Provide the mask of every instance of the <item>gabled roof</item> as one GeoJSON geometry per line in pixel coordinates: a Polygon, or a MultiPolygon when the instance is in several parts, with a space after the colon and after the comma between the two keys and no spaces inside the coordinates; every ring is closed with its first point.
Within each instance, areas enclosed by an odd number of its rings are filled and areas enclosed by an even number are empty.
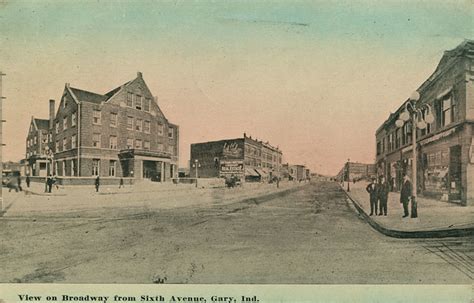
{"type": "MultiPolygon", "coordinates": [[[[125,83],[117,87],[103,95],[88,91],[76,88],[70,87],[69,84],[66,84],[66,89],[68,89],[72,95],[76,102],[88,102],[96,104],[100,104],[100,103],[109,101],[111,99],[121,91],[121,89],[143,78],[141,72],[138,72],[136,78],[125,83]]],[[[151,93],[145,83],[145,87],[148,91],[151,95],[151,93]]],[[[158,108],[160,113],[162,111],[158,108]]]]}
{"type": "Polygon", "coordinates": [[[129,81],[120,86],[112,90],[105,94],[106,97],[107,95],[107,100],[114,96],[118,91],[120,91],[121,88],[127,85],[133,81],[129,81]]]}
{"type": "Polygon", "coordinates": [[[107,96],[79,89],[70,87],[71,92],[73,93],[79,102],[83,101],[93,103],[99,104],[105,101],[109,98],[107,96]]]}
{"type": "Polygon", "coordinates": [[[35,124],[37,129],[44,130],[48,130],[49,128],[49,120],[45,119],[40,119],[34,118],[34,124],[35,124]]]}

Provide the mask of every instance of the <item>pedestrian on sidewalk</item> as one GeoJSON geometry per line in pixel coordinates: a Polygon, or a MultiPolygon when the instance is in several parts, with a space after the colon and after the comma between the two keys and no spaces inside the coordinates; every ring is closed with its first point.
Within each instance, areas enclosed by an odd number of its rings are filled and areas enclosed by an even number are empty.
{"type": "Polygon", "coordinates": [[[122,176],[120,179],[119,189],[123,187],[124,187],[124,181],[122,176]]]}
{"type": "Polygon", "coordinates": [[[370,215],[371,217],[374,213],[377,214],[377,201],[378,197],[377,192],[377,188],[376,179],[372,177],[371,182],[366,188],[366,190],[369,194],[370,200],[370,215]]]}
{"type": "Polygon", "coordinates": [[[387,205],[389,190],[389,185],[386,181],[384,176],[381,176],[379,180],[378,189],[379,210],[379,215],[381,216],[383,212],[383,216],[387,216],[387,205]]]}
{"type": "Polygon", "coordinates": [[[30,177],[28,174],[26,177],[26,181],[25,179],[28,189],[30,186],[30,177]]]}
{"type": "Polygon", "coordinates": [[[56,190],[59,190],[59,188],[57,176],[55,173],[52,177],[52,185],[55,185],[56,190]]]}
{"type": "Polygon", "coordinates": [[[100,179],[98,175],[95,180],[95,187],[97,193],[99,191],[100,183],[100,179]]]}
{"type": "Polygon", "coordinates": [[[409,216],[408,205],[410,198],[412,195],[412,185],[409,178],[407,174],[404,174],[403,179],[403,183],[401,188],[400,197],[400,201],[403,205],[404,213],[403,218],[407,217],[409,216]]]}
{"type": "Polygon", "coordinates": [[[17,184],[19,191],[22,191],[21,182],[21,177],[19,174],[17,177],[17,184]]]}
{"type": "Polygon", "coordinates": [[[47,183],[47,192],[50,193],[52,192],[52,186],[54,182],[53,177],[51,174],[47,177],[46,185],[47,183]]]}

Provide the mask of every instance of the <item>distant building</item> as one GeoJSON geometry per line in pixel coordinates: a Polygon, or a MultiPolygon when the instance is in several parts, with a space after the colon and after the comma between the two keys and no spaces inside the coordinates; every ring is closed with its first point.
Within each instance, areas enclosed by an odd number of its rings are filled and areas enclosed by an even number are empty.
{"type": "Polygon", "coordinates": [[[279,177],[282,163],[282,151],[266,142],[256,140],[244,134],[243,138],[229,139],[207,142],[191,144],[190,165],[190,177],[196,177],[196,168],[198,177],[209,178],[235,176],[246,181],[266,181],[270,180],[274,177],[279,177]]]}
{"type": "MultiPolygon", "coordinates": [[[[472,138],[474,131],[474,41],[467,40],[454,49],[445,52],[434,72],[417,90],[420,95],[418,103],[429,105],[436,121],[417,131],[417,174],[418,194],[443,200],[461,203],[463,205],[474,205],[474,142],[472,138]]],[[[392,184],[393,190],[399,190],[403,174],[412,174],[412,127],[407,123],[400,129],[394,124],[405,107],[406,100],[400,106],[376,131],[376,161],[378,174],[384,174],[392,184]]],[[[429,114],[426,109],[422,115],[429,114]]]]}
{"type": "Polygon", "coordinates": [[[306,180],[307,178],[307,174],[306,169],[304,165],[293,165],[289,164],[289,172],[290,180],[301,181],[306,180]]]}
{"type": "Polygon", "coordinates": [[[64,177],[93,177],[97,176],[113,178],[126,177],[137,179],[145,178],[163,181],[167,181],[178,176],[179,127],[167,120],[140,73],[138,73],[136,78],[104,94],[99,94],[72,87],[67,83],[64,88],[59,106],[55,115],[55,101],[50,99],[50,120],[32,119],[27,139],[27,157],[30,171],[35,175],[44,175],[46,171],[64,177]],[[52,155],[45,157],[47,148],[52,151],[52,155]]]}
{"type": "Polygon", "coordinates": [[[355,162],[346,162],[337,175],[336,178],[339,181],[351,181],[368,180],[371,178],[376,177],[376,172],[374,164],[367,164],[355,162]]]}
{"type": "Polygon", "coordinates": [[[32,176],[47,176],[50,159],[48,158],[50,150],[49,147],[49,138],[50,120],[46,119],[39,119],[32,117],[26,141],[26,169],[25,173],[32,176]]]}

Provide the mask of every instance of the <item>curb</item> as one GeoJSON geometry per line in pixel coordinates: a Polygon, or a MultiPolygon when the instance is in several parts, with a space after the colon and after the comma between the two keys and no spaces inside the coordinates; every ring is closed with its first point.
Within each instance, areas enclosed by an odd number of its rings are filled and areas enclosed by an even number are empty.
{"type": "Polygon", "coordinates": [[[439,229],[433,230],[406,231],[391,229],[385,227],[374,220],[363,210],[359,203],[352,198],[343,188],[342,190],[351,201],[360,214],[370,226],[379,232],[387,236],[397,238],[437,238],[456,237],[460,237],[474,235],[474,227],[468,228],[439,229]]]}

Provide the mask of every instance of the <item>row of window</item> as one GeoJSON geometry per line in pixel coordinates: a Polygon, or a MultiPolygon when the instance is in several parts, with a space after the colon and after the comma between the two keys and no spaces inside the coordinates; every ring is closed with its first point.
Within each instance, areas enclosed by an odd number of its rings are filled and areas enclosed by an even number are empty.
{"type": "MultiPolygon", "coordinates": [[[[435,125],[436,129],[440,129],[458,120],[458,107],[457,103],[451,94],[438,101],[434,105],[434,109],[435,123],[427,123],[426,128],[418,131],[417,135],[425,136],[431,133],[435,125]]],[[[402,129],[398,128],[389,133],[388,135],[377,142],[377,155],[393,151],[403,146],[411,143],[412,139],[412,127],[411,123],[405,123],[402,129]]],[[[423,118],[427,117],[428,111],[424,110],[422,113],[423,118]]]]}
{"type": "MultiPolygon", "coordinates": [[[[74,127],[77,125],[77,115],[75,112],[71,114],[70,119],[70,126],[69,125],[68,120],[69,122],[69,117],[67,116],[63,117],[62,121],[63,131],[68,129],[69,127],[74,127]]],[[[60,122],[58,121],[56,121],[55,126],[55,131],[57,135],[59,132],[59,126],[60,122]]]]}
{"type": "MultiPolygon", "coordinates": [[[[138,118],[134,118],[133,116],[127,116],[127,130],[133,130],[147,133],[151,133],[151,121],[138,118]]],[[[101,125],[102,121],[101,112],[100,110],[93,110],[93,124],[97,125],[101,125]]],[[[110,118],[109,125],[112,127],[117,127],[118,123],[118,113],[110,113],[110,118]]],[[[158,135],[162,136],[164,132],[164,124],[158,124],[158,135]]],[[[71,118],[71,127],[76,126],[76,113],[72,113],[71,118]]],[[[68,130],[68,116],[63,118],[63,130],[68,130]]],[[[170,127],[168,130],[168,137],[173,139],[174,135],[174,129],[170,127]]],[[[59,123],[57,120],[56,125],[56,134],[60,133],[59,132],[59,123]]]]}
{"type": "Polygon", "coordinates": [[[127,95],[127,101],[126,103],[127,107],[134,108],[138,110],[142,110],[148,112],[150,111],[151,98],[146,98],[140,95],[131,93],[132,92],[128,92],[127,95]]]}
{"type": "MultiPolygon", "coordinates": [[[[127,138],[127,149],[141,149],[150,150],[150,141],[146,140],[127,138]]],[[[63,138],[62,143],[60,140],[56,141],[56,152],[65,151],[68,149],[68,138],[63,138]]],[[[101,133],[94,133],[92,137],[92,146],[97,148],[101,148],[101,133]]],[[[117,149],[118,147],[117,140],[117,136],[111,135],[109,138],[109,149],[117,149]]],[[[71,142],[71,149],[77,148],[77,138],[76,134],[72,134],[70,142],[71,142]]],[[[170,145],[168,149],[168,153],[174,154],[174,146],[170,145]]],[[[159,142],[157,147],[158,151],[163,151],[163,144],[159,142]]]]}
{"type": "Polygon", "coordinates": [[[37,144],[37,136],[34,136],[34,137],[27,140],[27,147],[29,147],[37,144]]]}
{"type": "MultiPolygon", "coordinates": [[[[137,131],[148,133],[152,132],[151,131],[151,121],[147,120],[144,120],[140,118],[135,118],[132,116],[127,116],[127,129],[137,131]]],[[[93,110],[93,124],[101,125],[101,110],[93,110]]],[[[110,121],[109,125],[112,127],[117,127],[118,115],[117,113],[110,113],[110,121]]],[[[162,136],[164,132],[164,124],[158,124],[157,132],[159,136],[162,136]]],[[[174,129],[170,127],[168,130],[168,137],[173,139],[174,135],[174,129]]]]}

